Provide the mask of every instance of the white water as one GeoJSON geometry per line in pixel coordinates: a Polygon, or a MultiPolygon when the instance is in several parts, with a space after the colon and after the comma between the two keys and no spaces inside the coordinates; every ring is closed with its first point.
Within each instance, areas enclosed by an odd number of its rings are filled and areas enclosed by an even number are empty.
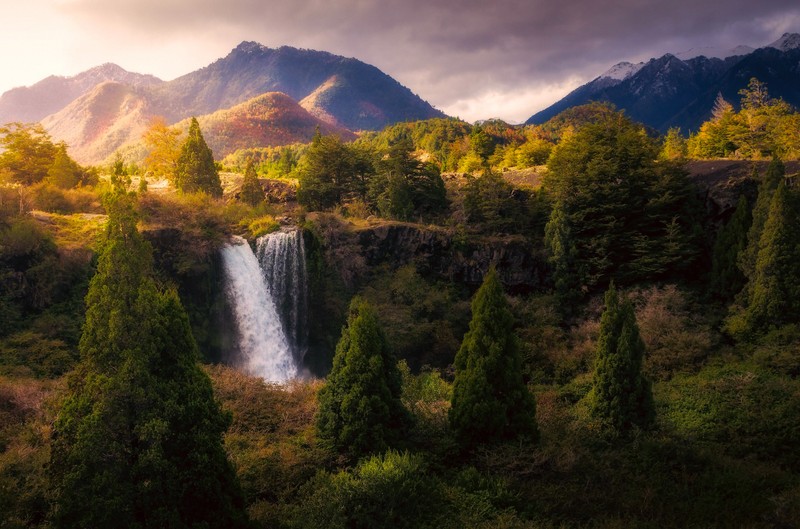
{"type": "Polygon", "coordinates": [[[231,303],[235,317],[239,340],[240,357],[237,364],[250,374],[259,376],[270,382],[284,382],[296,377],[299,371],[293,357],[291,348],[285,334],[273,300],[258,262],[248,243],[240,237],[235,237],[233,243],[224,247],[221,252],[226,278],[226,293],[231,303]]]}
{"type": "Polygon", "coordinates": [[[267,287],[281,318],[284,330],[297,362],[302,361],[305,351],[307,332],[306,318],[307,310],[307,282],[306,259],[302,231],[296,230],[275,232],[261,237],[256,241],[256,252],[267,287]]]}

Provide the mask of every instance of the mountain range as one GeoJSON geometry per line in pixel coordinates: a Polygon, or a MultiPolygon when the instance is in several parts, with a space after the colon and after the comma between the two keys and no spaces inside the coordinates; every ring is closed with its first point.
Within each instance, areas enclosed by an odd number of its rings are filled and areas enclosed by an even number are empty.
{"type": "MultiPolygon", "coordinates": [[[[129,72],[114,64],[104,64],[71,77],[51,76],[31,86],[11,89],[0,96],[0,123],[41,121],[55,140],[68,142],[72,156],[82,163],[99,163],[122,146],[136,144],[155,116],[163,116],[169,124],[183,127],[190,116],[198,117],[209,144],[219,158],[237,149],[308,141],[317,130],[351,140],[359,130],[377,130],[397,122],[443,117],[442,113],[377,68],[353,58],[346,58],[325,52],[287,47],[269,48],[254,42],[242,42],[227,55],[203,68],[167,82],[153,76],[129,72]]],[[[786,34],[770,45],[757,49],[741,46],[728,50],[698,48],[656,58],[636,64],[621,62],[557,102],[532,116],[526,124],[542,124],[566,109],[593,101],[609,101],[634,119],[662,132],[672,127],[680,127],[684,133],[696,130],[708,119],[718,93],[736,106],[740,91],[753,76],[766,83],[771,95],[800,107],[800,34],[786,34]]]]}
{"type": "Polygon", "coordinates": [[[739,90],[747,86],[749,79],[755,77],[766,84],[772,96],[781,98],[795,106],[800,106],[800,34],[785,34],[770,45],[757,49],[741,46],[728,51],[702,48],[674,55],[670,54],[637,64],[627,62],[619,63],[590,82],[578,88],[559,101],[530,117],[526,124],[541,124],[568,108],[594,101],[610,102],[634,119],[662,132],[672,127],[680,127],[684,133],[697,130],[701,124],[709,118],[717,95],[721,94],[729,102],[737,106],[740,99],[739,90]]]}
{"type": "Polygon", "coordinates": [[[436,109],[379,69],[355,59],[342,57],[325,52],[284,47],[272,49],[253,42],[243,42],[224,57],[203,68],[170,81],[163,81],[155,77],[128,72],[113,64],[107,64],[71,77],[49,77],[30,87],[15,88],[0,96],[0,123],[41,121],[55,139],[67,142],[74,157],[84,163],[100,162],[119,147],[139,139],[153,117],[162,115],[171,125],[195,115],[201,121],[218,123],[225,116],[239,121],[229,126],[218,125],[208,139],[210,144],[234,145],[230,136],[226,139],[213,137],[214,131],[243,130],[243,122],[260,123],[261,131],[249,137],[290,142],[310,138],[316,128],[352,138],[352,131],[380,129],[389,124],[445,116],[436,109]],[[288,97],[269,96],[256,102],[252,100],[279,91],[288,97]],[[227,114],[210,116],[226,108],[232,110],[227,114]],[[249,101],[253,102],[235,110],[236,106],[249,101]]]}

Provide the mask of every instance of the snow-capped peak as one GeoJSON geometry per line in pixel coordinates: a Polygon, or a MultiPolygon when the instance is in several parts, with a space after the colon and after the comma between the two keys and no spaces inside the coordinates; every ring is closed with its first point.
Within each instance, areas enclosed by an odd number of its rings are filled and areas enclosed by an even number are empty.
{"type": "Polygon", "coordinates": [[[639,71],[646,63],[642,62],[635,64],[628,62],[620,62],[599,76],[601,78],[608,78],[621,81],[630,77],[639,71]]]}
{"type": "Polygon", "coordinates": [[[772,43],[767,46],[778,49],[785,52],[794,49],[800,48],[800,34],[794,33],[784,33],[779,39],[772,43]]]}
{"type": "Polygon", "coordinates": [[[740,45],[731,49],[724,49],[712,46],[691,48],[675,54],[676,57],[682,60],[687,60],[702,56],[709,58],[717,58],[724,59],[729,57],[746,55],[754,51],[754,48],[744,45],[740,45]]]}

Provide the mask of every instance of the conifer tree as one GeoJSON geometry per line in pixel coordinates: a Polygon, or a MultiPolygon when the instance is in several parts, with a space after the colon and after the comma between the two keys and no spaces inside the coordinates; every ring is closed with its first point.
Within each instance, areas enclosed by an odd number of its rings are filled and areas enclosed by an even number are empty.
{"type": "Polygon", "coordinates": [[[741,291],[745,284],[745,277],[738,265],[740,256],[747,246],[747,236],[752,220],[751,209],[746,197],[742,195],[739,199],[734,213],[726,225],[719,231],[713,250],[711,279],[709,289],[712,295],[722,300],[730,300],[741,291]]]}
{"type": "Polygon", "coordinates": [[[587,397],[592,416],[600,420],[604,428],[617,434],[624,434],[634,427],[647,428],[654,420],[654,409],[650,383],[641,373],[645,346],[640,336],[632,304],[627,299],[621,303],[613,282],[605,294],[605,309],[601,319],[601,324],[597,347],[592,389],[587,397]]]}
{"type": "Polygon", "coordinates": [[[759,186],[757,198],[752,210],[752,220],[747,237],[747,248],[739,255],[739,266],[745,277],[749,282],[743,292],[742,302],[747,305],[750,294],[750,288],[755,275],[756,263],[760,249],[760,239],[768,216],[773,195],[785,175],[785,166],[779,158],[773,158],[768,167],[765,175],[759,186]]]}
{"type": "Polygon", "coordinates": [[[563,204],[560,200],[554,206],[548,222],[545,227],[545,243],[549,252],[549,261],[552,267],[552,275],[556,294],[559,300],[559,305],[562,312],[569,313],[574,307],[581,297],[581,274],[576,258],[577,252],[574,245],[568,220],[563,204]]]}
{"type": "Polygon", "coordinates": [[[334,449],[354,459],[373,453],[381,452],[397,443],[408,424],[409,416],[401,401],[401,377],[396,360],[391,353],[377,318],[371,306],[361,298],[357,297],[352,300],[347,324],[337,345],[332,370],[319,394],[319,410],[317,418],[317,428],[320,438],[334,449]]]}
{"type": "Polygon", "coordinates": [[[197,120],[193,116],[191,120],[188,135],[181,148],[176,167],[175,182],[177,188],[184,192],[196,192],[201,191],[216,197],[222,196],[222,189],[220,179],[214,161],[212,152],[205,142],[197,120]]]}
{"type": "Polygon", "coordinates": [[[55,527],[82,528],[243,527],[247,524],[241,492],[222,445],[222,436],[230,421],[214,399],[210,381],[197,363],[199,356],[185,312],[175,292],[159,290],[153,278],[151,248],[136,230],[137,219],[131,194],[117,190],[107,202],[109,215],[105,245],[86,299],[86,321],[80,343],[81,363],[70,379],[68,391],[54,426],[50,470],[56,500],[51,520],[55,527]]]}
{"type": "Polygon", "coordinates": [[[747,330],[758,334],[791,322],[797,322],[800,317],[800,234],[797,228],[800,221],[800,215],[796,193],[791,190],[782,181],[773,195],[767,219],[759,241],[759,248],[746,315],[747,330]]]}
{"type": "Polygon", "coordinates": [[[240,200],[243,202],[252,206],[256,206],[265,200],[265,193],[258,180],[253,161],[249,160],[246,166],[243,180],[240,191],[240,200]]]}
{"type": "Polygon", "coordinates": [[[472,300],[472,320],[455,359],[455,376],[449,421],[454,433],[464,445],[471,446],[525,436],[534,440],[539,437],[535,416],[535,400],[522,379],[518,340],[513,329],[513,315],[509,309],[496,271],[492,267],[472,300]]]}

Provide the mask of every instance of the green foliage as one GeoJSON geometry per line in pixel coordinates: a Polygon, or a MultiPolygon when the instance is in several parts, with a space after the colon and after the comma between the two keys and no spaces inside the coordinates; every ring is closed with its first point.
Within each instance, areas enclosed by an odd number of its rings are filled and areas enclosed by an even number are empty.
{"type": "Polygon", "coordinates": [[[323,210],[332,208],[350,198],[366,198],[367,183],[373,172],[373,166],[365,151],[357,146],[345,144],[337,137],[333,135],[323,136],[317,133],[297,169],[299,182],[297,197],[301,204],[311,210],[323,210]]]}
{"type": "Polygon", "coordinates": [[[746,198],[743,194],[739,199],[734,213],[726,225],[721,228],[716,238],[713,250],[711,276],[709,284],[709,290],[717,299],[729,301],[742,290],[745,284],[745,277],[738,265],[740,257],[747,247],[747,235],[752,222],[751,208],[746,198]]]}
{"type": "Polygon", "coordinates": [[[254,207],[265,201],[265,194],[259,182],[255,169],[254,164],[251,162],[246,165],[243,181],[240,190],[239,197],[241,201],[254,207]]]}
{"type": "Polygon", "coordinates": [[[197,120],[192,118],[189,128],[188,135],[181,148],[175,170],[175,184],[178,189],[184,192],[191,193],[201,191],[216,197],[222,196],[222,189],[218,173],[211,150],[207,145],[203,137],[197,120]]]}
{"type": "Polygon", "coordinates": [[[491,171],[485,171],[481,176],[468,178],[467,184],[463,187],[464,199],[463,205],[465,214],[469,223],[483,226],[491,232],[525,232],[531,222],[528,209],[528,193],[515,188],[500,175],[491,171]]]}
{"type": "MultiPolygon", "coordinates": [[[[602,114],[598,121],[585,125],[576,133],[563,140],[550,157],[545,185],[547,191],[558,206],[554,211],[565,218],[558,223],[568,226],[575,250],[574,259],[580,265],[577,271],[579,291],[588,291],[604,285],[612,278],[626,282],[674,276],[690,270],[699,253],[699,245],[702,240],[702,206],[687,172],[673,163],[655,161],[658,150],[656,143],[648,137],[643,129],[620,113],[602,114]]],[[[572,252],[560,252],[559,259],[572,259],[572,252]]]]}
{"type": "Polygon", "coordinates": [[[552,267],[551,274],[556,294],[559,300],[559,309],[568,314],[582,296],[581,287],[581,279],[584,275],[580,269],[580,265],[577,261],[577,251],[572,235],[572,231],[562,201],[557,201],[553,208],[548,222],[545,228],[545,244],[548,250],[548,259],[552,267]]]}
{"type": "MultiPolygon", "coordinates": [[[[745,304],[749,296],[755,274],[756,264],[760,248],[760,241],[768,216],[772,199],[775,191],[783,179],[785,172],[785,166],[779,158],[773,158],[759,186],[757,198],[752,210],[752,220],[747,235],[747,245],[744,251],[738,256],[738,265],[748,282],[747,289],[743,293],[745,304]]],[[[754,165],[754,172],[757,170],[754,165]]]]}
{"type": "Polygon", "coordinates": [[[401,402],[401,379],[394,356],[390,352],[376,315],[369,304],[361,298],[354,298],[351,303],[347,326],[343,329],[341,338],[337,346],[332,369],[325,386],[320,392],[317,425],[320,438],[336,450],[354,459],[372,453],[380,452],[398,443],[408,424],[408,414],[401,402]]]}
{"type": "Polygon", "coordinates": [[[78,185],[82,178],[83,172],[79,165],[70,158],[66,151],[66,146],[63,142],[56,146],[56,150],[53,162],[48,170],[46,180],[57,187],[63,189],[69,189],[78,185]]]}
{"type": "Polygon", "coordinates": [[[461,442],[469,446],[526,436],[534,441],[539,437],[536,422],[535,400],[522,380],[518,339],[513,330],[514,322],[496,272],[492,267],[473,300],[470,327],[455,358],[456,373],[453,388],[452,406],[449,415],[451,427],[461,442]]]}
{"type": "Polygon", "coordinates": [[[689,155],[694,158],[716,158],[734,156],[739,158],[758,159],[773,156],[779,156],[789,159],[796,159],[800,154],[800,143],[797,132],[800,126],[800,114],[790,105],[779,99],[770,98],[766,85],[755,78],[751,78],[746,88],[740,90],[741,100],[741,108],[738,112],[719,94],[714,107],[711,119],[703,124],[698,132],[690,137],[688,143],[689,155]]]}
{"type": "Polygon", "coordinates": [[[733,457],[756,458],[762,461],[772,461],[797,471],[800,466],[800,457],[795,447],[800,438],[800,383],[751,365],[728,363],[724,365],[711,366],[696,375],[677,377],[661,389],[663,402],[669,403],[660,407],[660,416],[668,427],[684,438],[720,449],[733,457]]]}
{"type": "Polygon", "coordinates": [[[664,136],[663,146],[659,157],[666,160],[682,160],[686,158],[688,153],[687,141],[681,134],[680,129],[674,127],[669,129],[665,137],[664,136]]]}
{"type": "Polygon", "coordinates": [[[0,179],[7,179],[13,182],[29,185],[44,180],[53,164],[56,156],[57,148],[52,142],[49,135],[40,124],[25,124],[16,122],[0,127],[0,179]]]}
{"type": "Polygon", "coordinates": [[[635,427],[646,429],[652,424],[654,417],[654,407],[650,384],[641,372],[645,346],[640,336],[632,304],[627,300],[620,302],[616,289],[612,283],[605,295],[605,309],[601,319],[600,334],[598,339],[592,389],[587,397],[590,408],[591,415],[600,421],[602,427],[616,434],[624,435],[635,427]]]}
{"type": "Polygon", "coordinates": [[[430,527],[429,523],[436,513],[436,486],[427,475],[424,461],[421,456],[389,450],[385,454],[373,456],[360,462],[352,472],[344,471],[333,474],[321,472],[304,487],[309,493],[300,515],[301,527],[320,527],[357,529],[408,528],[430,527]]]}
{"type": "Polygon", "coordinates": [[[243,504],[236,479],[222,446],[222,436],[230,421],[214,399],[209,379],[197,364],[198,352],[184,311],[174,291],[159,291],[152,278],[151,249],[136,230],[137,219],[131,194],[116,189],[107,199],[108,212],[107,239],[86,299],[87,306],[86,321],[80,343],[81,364],[73,376],[56,421],[50,469],[57,498],[52,518],[55,527],[244,527],[243,504]]]}
{"type": "Polygon", "coordinates": [[[773,195],[767,219],[759,241],[759,248],[748,306],[746,320],[748,329],[757,334],[784,324],[796,322],[800,314],[800,239],[796,228],[800,222],[800,205],[798,201],[797,192],[781,183],[773,195]]]}
{"type": "Polygon", "coordinates": [[[402,140],[390,147],[386,155],[377,164],[376,174],[369,183],[368,197],[373,206],[383,217],[401,220],[410,220],[415,216],[429,216],[443,213],[447,207],[445,188],[438,169],[431,164],[420,162],[414,157],[410,140],[402,140]]]}

